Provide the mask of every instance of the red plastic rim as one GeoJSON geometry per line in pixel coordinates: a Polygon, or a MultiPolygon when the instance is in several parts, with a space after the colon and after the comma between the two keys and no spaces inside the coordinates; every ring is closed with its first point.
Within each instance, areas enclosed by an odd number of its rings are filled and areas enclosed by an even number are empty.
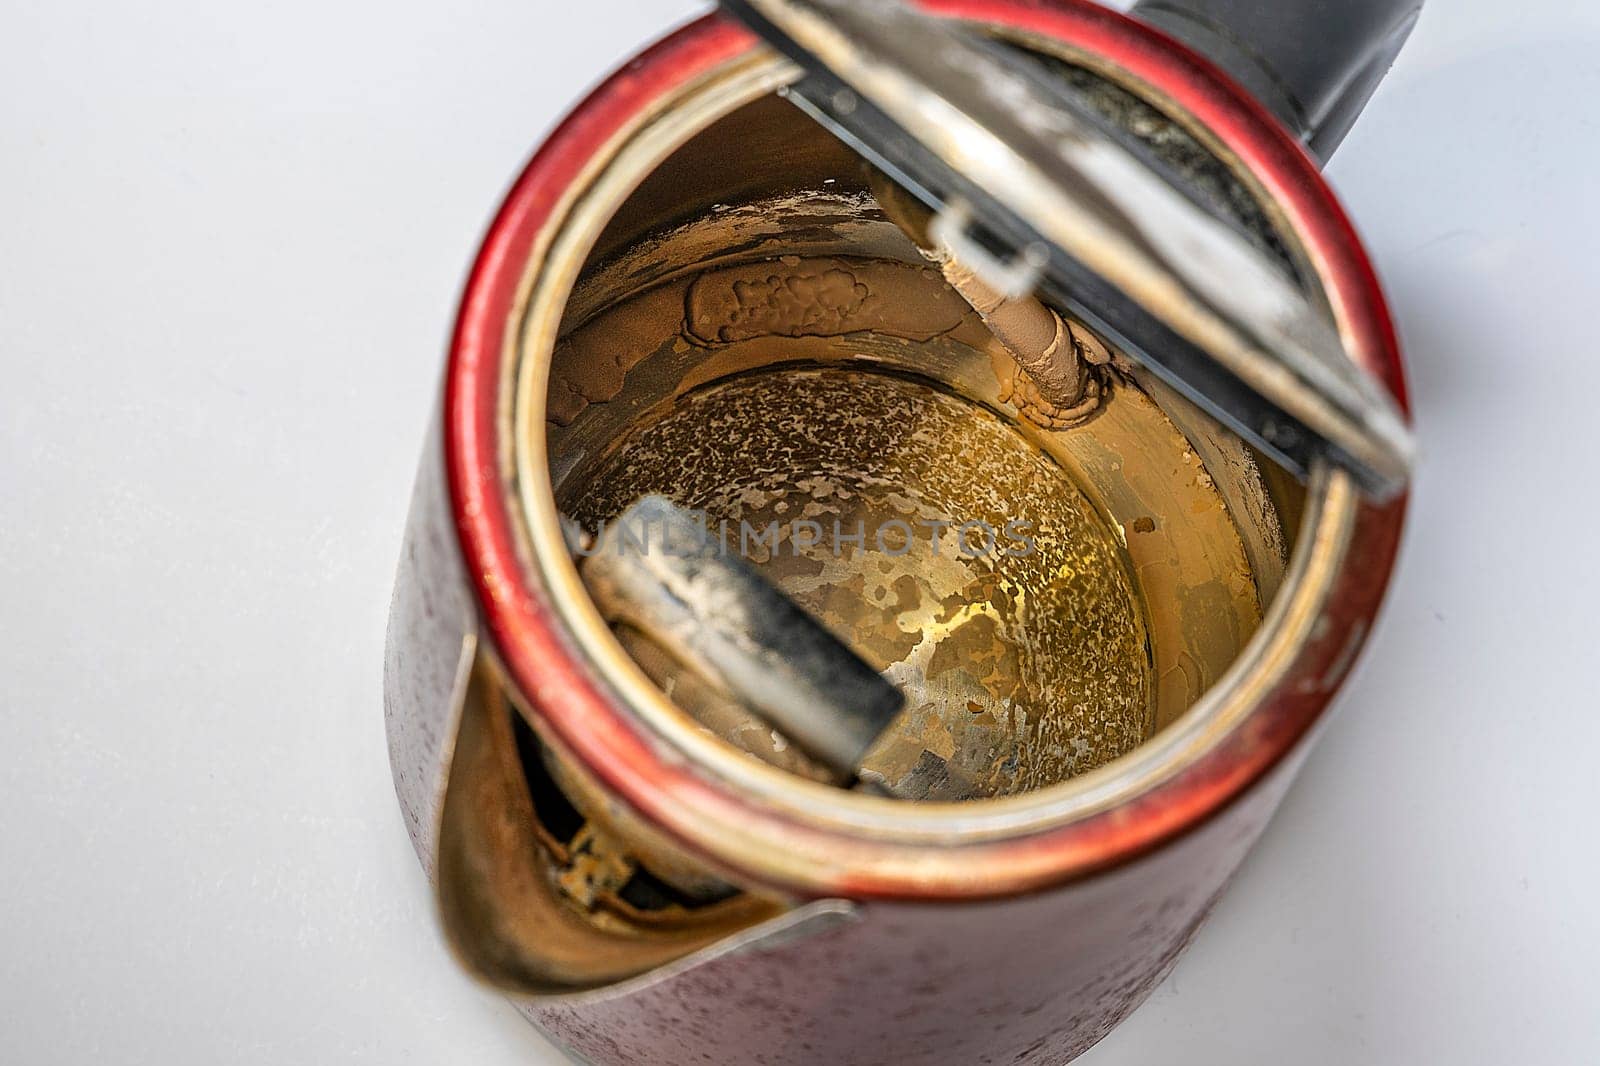
{"type": "MultiPolygon", "coordinates": [[[[554,131],[515,183],[485,239],[465,290],[449,357],[445,399],[445,457],[456,526],[488,634],[530,707],[607,789],[692,851],[729,864],[685,826],[733,825],[825,853],[867,857],[824,882],[774,886],[801,894],[920,899],[985,897],[1032,889],[1126,860],[1202,822],[1282,762],[1316,721],[1331,697],[1324,687],[1284,683],[1253,712],[1245,726],[1182,772],[1121,807],[1025,837],[959,845],[969,877],[941,878],[909,874],[907,863],[871,863],[877,843],[789,819],[687,766],[627,715],[579,657],[553,608],[532,586],[517,547],[500,422],[508,325],[535,242],[586,165],[633,119],[653,103],[757,47],[752,36],[719,16],[707,16],[657,43],[600,86],[554,131]]],[[[929,11],[1062,42],[1123,70],[1192,115],[1251,170],[1302,238],[1359,360],[1406,403],[1399,349],[1379,283],[1351,225],[1311,159],[1264,108],[1204,59],[1144,24],[1085,0],[918,0],[929,11]]],[[[1393,567],[1404,503],[1361,510],[1325,623],[1295,661],[1296,678],[1322,678],[1343,667],[1370,627],[1393,567]]]]}

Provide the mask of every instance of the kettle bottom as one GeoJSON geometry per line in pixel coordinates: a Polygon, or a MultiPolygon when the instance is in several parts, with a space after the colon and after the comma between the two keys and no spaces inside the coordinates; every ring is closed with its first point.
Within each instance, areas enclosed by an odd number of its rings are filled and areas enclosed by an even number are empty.
{"type": "MultiPolygon", "coordinates": [[[[724,534],[724,546],[747,558],[907,694],[907,710],[861,764],[862,775],[903,798],[953,801],[1011,793],[1063,780],[1125,753],[1153,731],[1154,678],[1143,608],[1123,537],[1067,472],[994,411],[919,379],[839,364],[773,367],[727,378],[692,390],[649,414],[594,465],[563,509],[588,524],[604,523],[642,494],[662,494],[700,511],[724,534]]],[[[630,648],[680,705],[751,753],[783,766],[789,749],[771,730],[716,706],[716,694],[633,637],[630,648]]]]}

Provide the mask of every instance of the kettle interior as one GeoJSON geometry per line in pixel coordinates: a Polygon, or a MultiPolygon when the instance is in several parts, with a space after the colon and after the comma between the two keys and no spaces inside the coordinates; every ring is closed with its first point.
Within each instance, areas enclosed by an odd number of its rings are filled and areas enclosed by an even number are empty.
{"type": "MultiPolygon", "coordinates": [[[[1094,408],[1063,425],[1008,350],[876,200],[863,161],[783,99],[768,94],[717,119],[644,172],[588,252],[566,303],[549,367],[543,423],[519,431],[543,434],[555,506],[586,528],[604,527],[640,496],[661,495],[701,514],[730,546],[905,694],[904,711],[860,764],[861,782],[905,801],[977,802],[1055,786],[1124,756],[1179,719],[1236,661],[1283,581],[1305,490],[1194,406],[1116,353],[1096,373],[1094,408]]],[[[619,623],[610,636],[694,727],[749,756],[801,776],[820,776],[804,754],[638,630],[619,623]]],[[[1063,64],[1063,77],[1191,175],[1193,183],[1297,268],[1244,186],[1176,122],[1100,76],[1063,64]]]]}

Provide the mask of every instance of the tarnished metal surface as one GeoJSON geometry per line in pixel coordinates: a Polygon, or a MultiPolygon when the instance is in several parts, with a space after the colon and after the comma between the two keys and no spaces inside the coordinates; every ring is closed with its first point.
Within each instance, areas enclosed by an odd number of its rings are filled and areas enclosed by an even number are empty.
{"type": "MultiPolygon", "coordinates": [[[[767,212],[719,212],[649,242],[649,262],[675,280],[616,296],[608,308],[575,322],[555,353],[550,427],[560,505],[593,525],[645,492],[659,492],[724,522],[737,550],[741,531],[764,571],[912,695],[910,713],[867,763],[871,777],[907,797],[947,800],[1021,792],[1084,772],[1130,749],[1187,707],[1227,668],[1260,619],[1256,580],[1273,584],[1282,564],[1283,541],[1247,453],[1200,423],[1186,437],[1144,393],[1110,370],[1097,414],[1066,432],[1052,431],[1028,376],[935,270],[920,262],[802,254],[843,234],[885,241],[858,220],[872,217],[872,200],[840,194],[828,199],[778,202],[767,212]],[[752,230],[771,233],[775,221],[788,229],[792,254],[692,270],[715,237],[743,249],[752,230]],[[997,550],[962,553],[958,526],[986,522],[997,550]],[[814,542],[794,551],[796,524],[816,523],[814,542]],[[881,551],[876,533],[893,520],[907,523],[910,539],[891,526],[881,551]],[[945,523],[936,555],[933,524],[945,523]],[[1211,442],[1202,461],[1193,441],[1211,442]]],[[[739,722],[654,663],[649,674],[702,719],[739,722]]],[[[753,731],[737,727],[738,747],[806,773],[753,731]]],[[[625,258],[587,282],[602,288],[613,273],[638,276],[625,258]]],[[[890,228],[902,254],[917,255],[905,238],[890,228]]]]}
{"type": "Polygon", "coordinates": [[[626,626],[675,655],[680,665],[695,672],[755,714],[775,733],[775,744],[793,743],[831,772],[838,783],[854,782],[863,758],[900,713],[904,697],[842,641],[754,569],[716,523],[724,516],[690,511],[649,490],[624,509],[600,517],[594,544],[580,547],[585,583],[612,624],[626,626]]]}
{"type": "Polygon", "coordinates": [[[1054,783],[1108,761],[1142,741],[1152,729],[1151,665],[1143,616],[1119,540],[1070,476],[989,411],[922,383],[840,367],[828,369],[779,369],[737,377],[688,394],[619,442],[565,505],[587,525],[613,518],[640,494],[660,493],[727,523],[763,573],[836,632],[909,695],[909,713],[861,764],[864,771],[898,791],[911,787],[925,798],[957,799],[1010,793],[1054,783]],[[930,789],[911,782],[927,752],[949,766],[948,778],[930,789]]]}

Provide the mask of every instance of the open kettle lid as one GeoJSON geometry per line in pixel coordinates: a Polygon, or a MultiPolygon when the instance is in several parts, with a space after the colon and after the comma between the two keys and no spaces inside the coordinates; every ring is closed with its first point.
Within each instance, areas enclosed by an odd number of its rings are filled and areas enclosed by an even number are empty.
{"type": "Polygon", "coordinates": [[[803,68],[804,77],[788,91],[792,100],[933,209],[941,236],[996,287],[1020,293],[1033,289],[1089,326],[1289,470],[1304,478],[1320,460],[1347,470],[1367,494],[1382,501],[1405,489],[1415,446],[1404,416],[1390,394],[1347,355],[1335,325],[1282,264],[1206,206],[1135,141],[1062,89],[1041,65],[954,22],[918,13],[897,0],[722,0],[722,6],[803,68]]]}

